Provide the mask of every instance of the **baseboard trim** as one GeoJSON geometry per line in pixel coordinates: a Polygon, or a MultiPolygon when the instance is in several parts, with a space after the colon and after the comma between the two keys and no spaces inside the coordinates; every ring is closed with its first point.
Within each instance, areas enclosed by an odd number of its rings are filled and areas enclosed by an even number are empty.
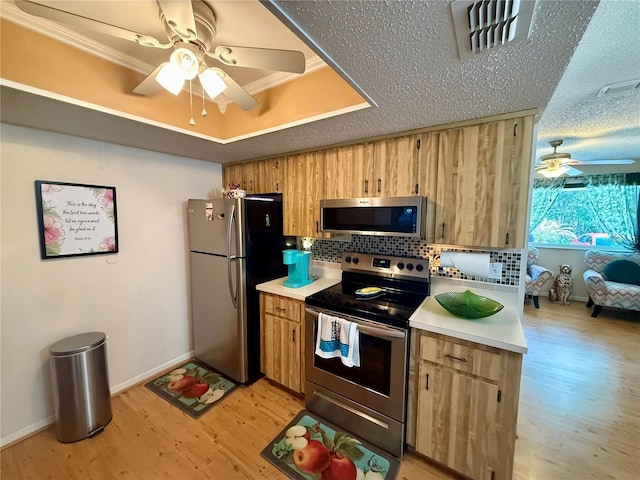
{"type": "Polygon", "coordinates": [[[110,389],[112,397],[117,394],[141,383],[172,367],[191,359],[194,357],[194,350],[169,361],[159,366],[145,372],[115,386],[110,389]]]}
{"type": "MultiPolygon", "coordinates": [[[[184,362],[194,357],[194,350],[173,359],[117,385],[110,388],[110,392],[112,397],[132,387],[144,382],[160,373],[184,362]]],[[[0,449],[6,448],[40,432],[49,428],[55,424],[55,415],[51,415],[45,418],[5,436],[0,439],[0,449]]]]}

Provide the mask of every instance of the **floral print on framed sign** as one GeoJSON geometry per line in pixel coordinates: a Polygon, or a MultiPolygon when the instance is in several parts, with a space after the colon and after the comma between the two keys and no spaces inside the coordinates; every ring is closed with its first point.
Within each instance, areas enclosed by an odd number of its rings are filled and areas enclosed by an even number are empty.
{"type": "Polygon", "coordinates": [[[41,253],[41,257],[45,259],[69,256],[118,253],[118,245],[116,202],[116,187],[44,181],[38,180],[35,183],[41,253]]]}

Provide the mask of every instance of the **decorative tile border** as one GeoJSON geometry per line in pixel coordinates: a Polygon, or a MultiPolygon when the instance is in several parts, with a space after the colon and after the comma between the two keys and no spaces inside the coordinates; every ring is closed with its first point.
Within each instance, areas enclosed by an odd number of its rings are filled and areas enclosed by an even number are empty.
{"type": "Polygon", "coordinates": [[[359,235],[352,235],[350,240],[345,241],[321,239],[314,239],[311,248],[313,259],[331,263],[340,263],[342,252],[347,251],[361,253],[400,256],[414,258],[428,259],[432,276],[444,277],[477,281],[486,283],[513,286],[518,286],[520,277],[520,267],[522,260],[522,255],[519,251],[483,250],[437,245],[430,245],[421,240],[407,237],[382,237],[359,235]],[[439,255],[442,250],[451,251],[483,253],[490,253],[490,263],[498,262],[502,264],[502,279],[492,279],[465,275],[455,268],[438,268],[439,262],[439,255]]]}

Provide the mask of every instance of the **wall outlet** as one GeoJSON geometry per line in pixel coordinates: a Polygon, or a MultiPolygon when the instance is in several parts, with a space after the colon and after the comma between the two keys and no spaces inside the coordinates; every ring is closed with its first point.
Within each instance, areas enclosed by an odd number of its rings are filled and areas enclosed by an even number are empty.
{"type": "Polygon", "coordinates": [[[496,262],[494,263],[490,263],[489,266],[489,274],[488,278],[495,279],[501,279],[502,277],[502,263],[496,262]]]}

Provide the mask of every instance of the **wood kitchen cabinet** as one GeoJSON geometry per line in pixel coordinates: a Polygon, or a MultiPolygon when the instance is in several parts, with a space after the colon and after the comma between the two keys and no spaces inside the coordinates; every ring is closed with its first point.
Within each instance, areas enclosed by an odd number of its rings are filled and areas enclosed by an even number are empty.
{"type": "Polygon", "coordinates": [[[373,196],[386,197],[416,195],[418,181],[417,152],[417,135],[385,139],[374,142],[374,161],[373,196]]]}
{"type": "Polygon", "coordinates": [[[527,204],[533,129],[533,116],[527,116],[438,131],[438,147],[435,225],[435,239],[436,243],[503,248],[523,248],[525,241],[527,204]]]}
{"type": "Polygon", "coordinates": [[[472,479],[491,480],[512,479],[522,355],[517,353],[420,330],[414,329],[412,333],[412,352],[410,369],[407,441],[416,451],[472,479]]]}
{"type": "Polygon", "coordinates": [[[420,195],[428,197],[426,242],[464,246],[506,248],[523,248],[525,243],[526,219],[534,120],[534,111],[529,111],[452,125],[447,128],[431,128],[417,133],[254,162],[225,166],[223,170],[223,184],[226,189],[231,181],[239,182],[248,193],[283,192],[286,235],[321,237],[319,203],[321,199],[420,195]]]}
{"type": "Polygon", "coordinates": [[[427,197],[427,216],[426,235],[425,239],[427,243],[435,243],[436,209],[436,201],[438,161],[439,132],[426,132],[415,136],[415,143],[416,147],[414,151],[415,161],[417,172],[417,190],[415,194],[427,197]]]}
{"type": "Polygon", "coordinates": [[[304,341],[303,337],[305,304],[301,301],[267,293],[260,292],[261,326],[261,369],[265,376],[295,392],[302,393],[304,386],[304,341]]]}
{"type": "Polygon", "coordinates": [[[325,151],[325,180],[323,197],[328,199],[368,197],[372,195],[374,182],[373,178],[374,164],[373,145],[368,143],[329,149],[325,151]]]}
{"type": "Polygon", "coordinates": [[[226,166],[223,167],[223,188],[228,189],[230,184],[233,182],[241,184],[240,188],[245,190],[248,194],[257,193],[274,193],[281,192],[282,170],[282,164],[283,162],[281,158],[271,159],[226,166]]]}
{"type": "Polygon", "coordinates": [[[284,234],[309,237],[321,237],[325,236],[320,231],[320,201],[324,196],[325,164],[325,151],[286,156],[285,160],[283,198],[284,226],[284,234]]]}
{"type": "Polygon", "coordinates": [[[385,139],[366,143],[329,149],[325,153],[325,167],[327,178],[324,190],[324,198],[347,198],[404,196],[415,195],[418,174],[416,148],[416,135],[385,139]]]}

